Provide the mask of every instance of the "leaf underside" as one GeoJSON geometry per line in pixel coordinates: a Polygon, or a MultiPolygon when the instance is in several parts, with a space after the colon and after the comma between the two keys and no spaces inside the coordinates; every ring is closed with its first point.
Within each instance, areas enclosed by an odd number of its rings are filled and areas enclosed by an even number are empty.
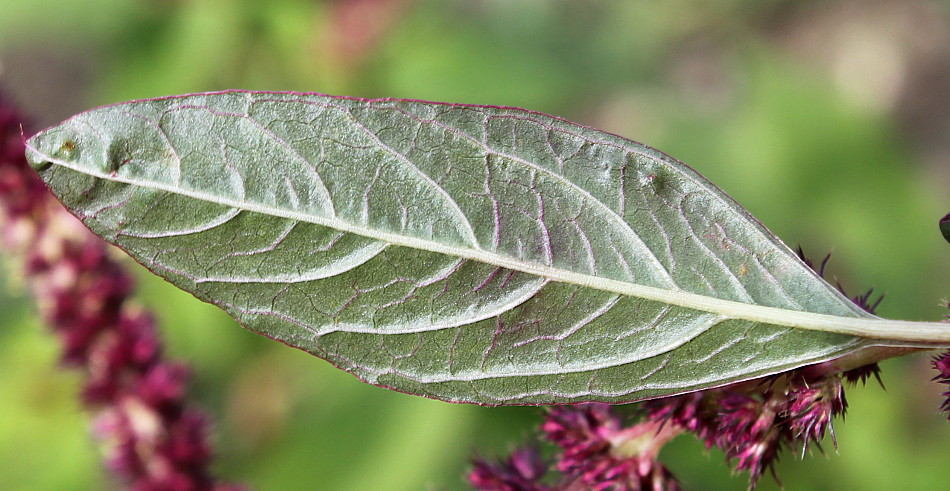
{"type": "Polygon", "coordinates": [[[815,275],[789,249],[721,191],[688,167],[647,146],[545,115],[517,109],[392,100],[360,100],[309,94],[230,91],[122,103],[85,112],[30,139],[29,161],[63,203],[97,233],[170,282],[223,309],[248,329],[319,356],[365,381],[404,392],[451,401],[487,404],[538,404],[589,401],[624,402],[676,394],[770,374],[848,354],[872,343],[859,337],[796,327],[788,318],[814,313],[842,317],[870,317],[815,275]],[[767,318],[750,314],[757,306],[770,307],[767,318]]]}

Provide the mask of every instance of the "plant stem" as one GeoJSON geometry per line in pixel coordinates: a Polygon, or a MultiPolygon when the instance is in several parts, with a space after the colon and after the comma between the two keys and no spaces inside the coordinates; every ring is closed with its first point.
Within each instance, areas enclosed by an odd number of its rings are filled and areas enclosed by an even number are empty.
{"type": "Polygon", "coordinates": [[[876,363],[888,359],[932,350],[931,348],[878,346],[872,346],[829,361],[805,367],[800,370],[807,379],[818,378],[831,374],[845,372],[876,363]]]}

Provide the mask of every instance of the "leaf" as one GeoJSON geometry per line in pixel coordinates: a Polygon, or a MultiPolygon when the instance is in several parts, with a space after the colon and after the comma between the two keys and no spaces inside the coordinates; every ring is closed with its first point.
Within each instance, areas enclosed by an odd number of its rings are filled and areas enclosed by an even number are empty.
{"type": "Polygon", "coordinates": [[[489,404],[533,404],[590,401],[625,402],[691,391],[770,374],[842,356],[875,345],[922,345],[950,341],[946,324],[888,321],[866,314],[819,277],[735,202],[691,169],[660,152],[631,141],[545,115],[517,109],[392,100],[360,100],[309,94],[229,91],[123,103],[83,113],[30,139],[28,159],[62,202],[96,232],[169,281],[222,308],[249,329],[314,354],[372,384],[445,400],[489,404]]]}

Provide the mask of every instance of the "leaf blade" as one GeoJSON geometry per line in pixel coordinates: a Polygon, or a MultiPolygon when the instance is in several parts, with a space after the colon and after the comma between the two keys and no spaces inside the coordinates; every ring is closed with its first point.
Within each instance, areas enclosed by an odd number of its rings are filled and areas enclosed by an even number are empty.
{"type": "Polygon", "coordinates": [[[829,332],[827,325],[882,322],[860,310],[801,263],[793,253],[728,197],[689,168],[647,146],[524,110],[392,100],[365,101],[308,94],[229,92],[149,100],[110,106],[85,113],[30,140],[31,159],[54,191],[90,227],[175,284],[225,309],[246,327],[322,357],[371,383],[448,400],[491,404],[593,401],[621,402],[700,389],[834,358],[882,341],[829,332]],[[58,155],[67,139],[72,142],[70,155],[58,155]]]}

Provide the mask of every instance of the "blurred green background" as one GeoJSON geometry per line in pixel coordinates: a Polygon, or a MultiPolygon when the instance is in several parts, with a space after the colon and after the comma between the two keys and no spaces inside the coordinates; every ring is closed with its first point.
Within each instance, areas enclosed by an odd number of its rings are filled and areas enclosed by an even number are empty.
{"type": "MultiPolygon", "coordinates": [[[[232,88],[307,91],[366,97],[396,97],[523,107],[559,116],[638,140],[675,156],[714,181],[790,245],[802,244],[816,259],[834,250],[831,271],[854,295],[871,286],[887,294],[880,316],[934,321],[945,314],[939,300],[950,294],[950,250],[935,226],[950,204],[950,20],[947,2],[920,0],[844,1],[739,0],[706,1],[488,0],[415,1],[409,0],[86,0],[0,0],[0,85],[43,127],[89,107],[129,99],[232,88]]],[[[500,455],[535,432],[540,412],[537,408],[491,408],[441,403],[370,387],[320,360],[241,330],[225,315],[137,269],[140,301],[157,312],[171,355],[194,365],[193,400],[215,416],[216,473],[262,490],[317,489],[462,489],[469,456],[500,455]]],[[[37,321],[12,265],[7,264],[10,278],[0,298],[0,490],[84,490],[116,487],[101,468],[86,416],[76,403],[77,376],[57,369],[57,347],[37,321]]],[[[787,490],[874,490],[946,488],[950,425],[935,411],[941,400],[925,355],[884,364],[885,393],[875,384],[848,390],[851,411],[835,425],[840,455],[827,442],[828,455],[784,456],[778,470],[787,490]]],[[[731,476],[720,455],[683,436],[667,447],[661,457],[689,490],[745,489],[745,476],[731,476]]],[[[759,490],[779,488],[766,476],[759,490]]]]}

